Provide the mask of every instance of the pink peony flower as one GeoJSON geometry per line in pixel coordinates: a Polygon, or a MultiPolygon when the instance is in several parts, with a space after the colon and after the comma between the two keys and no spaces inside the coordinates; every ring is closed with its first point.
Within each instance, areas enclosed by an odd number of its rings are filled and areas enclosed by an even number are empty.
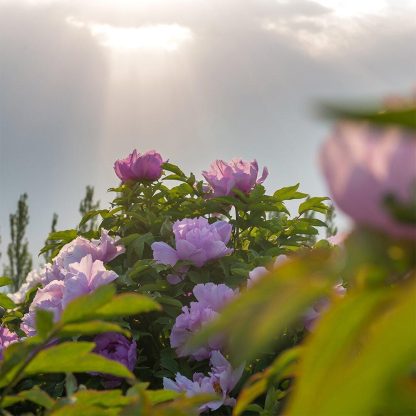
{"type": "Polygon", "coordinates": [[[109,262],[125,251],[124,247],[117,244],[118,238],[111,237],[106,230],[102,229],[100,239],[96,240],[94,239],[90,241],[82,237],[78,237],[69,243],[62,247],[58,255],[54,259],[54,265],[62,269],[67,269],[70,264],[80,262],[82,258],[87,255],[91,255],[93,260],[99,260],[104,263],[108,263],[109,262]]]}
{"type": "MultiPolygon", "coordinates": [[[[108,359],[116,361],[127,367],[130,371],[134,370],[137,360],[137,345],[135,341],[131,341],[119,333],[111,332],[96,335],[94,341],[96,346],[93,352],[103,356],[108,359]]],[[[119,386],[123,380],[118,377],[107,375],[103,375],[105,380],[103,383],[106,388],[113,388],[119,386]]]]}
{"type": "Polygon", "coordinates": [[[156,242],[152,244],[153,256],[157,263],[174,266],[178,260],[187,260],[192,262],[196,267],[202,267],[208,260],[217,259],[231,253],[233,250],[226,246],[231,237],[232,226],[224,221],[219,221],[209,224],[208,220],[202,217],[198,218],[188,219],[177,221],[173,224],[173,232],[175,236],[176,249],[163,242],[156,242]]]}
{"type": "Polygon", "coordinates": [[[382,230],[395,237],[416,239],[416,225],[402,222],[395,218],[387,208],[385,202],[387,197],[394,197],[397,204],[410,205],[416,182],[416,134],[395,128],[378,128],[363,123],[351,122],[345,122],[338,125],[333,136],[324,144],[321,154],[321,164],[333,198],[338,207],[351,217],[357,224],[370,226],[382,230]]]}
{"type": "Polygon", "coordinates": [[[200,373],[194,373],[192,380],[178,373],[177,373],[174,381],[165,377],[163,381],[164,388],[182,393],[183,391],[189,397],[199,394],[214,394],[220,396],[219,400],[209,402],[203,405],[199,408],[200,412],[210,410],[215,411],[223,405],[234,406],[236,400],[228,396],[240,379],[242,375],[244,367],[242,366],[237,369],[233,369],[230,364],[219,351],[213,351],[211,357],[210,363],[211,367],[211,371],[207,377],[200,373]]]}
{"type": "Polygon", "coordinates": [[[162,174],[162,167],[163,161],[160,154],[153,150],[141,154],[134,150],[131,154],[124,159],[117,160],[114,165],[114,169],[116,174],[121,180],[123,182],[130,180],[143,180],[154,181],[160,178],[162,174]]]}
{"type": "Polygon", "coordinates": [[[2,361],[4,357],[4,350],[10,345],[18,341],[19,339],[17,335],[9,330],[8,328],[4,326],[0,326],[0,361],[2,361]]]}
{"type": "Polygon", "coordinates": [[[210,186],[213,196],[224,196],[231,195],[234,188],[238,189],[244,193],[248,193],[253,189],[255,185],[263,183],[268,175],[267,167],[263,169],[262,175],[258,180],[258,165],[255,159],[251,162],[236,159],[234,159],[230,162],[226,162],[221,160],[217,160],[211,164],[211,171],[203,171],[202,174],[210,186]]]}
{"type": "Polygon", "coordinates": [[[216,317],[218,313],[228,302],[234,298],[237,293],[224,284],[206,283],[208,284],[199,284],[194,287],[193,293],[197,301],[191,302],[190,306],[184,306],[181,314],[177,317],[170,336],[171,347],[175,349],[179,357],[189,356],[199,361],[210,357],[213,350],[219,350],[223,344],[223,336],[218,336],[212,339],[204,346],[194,349],[189,349],[186,344],[190,336],[203,325],[216,317]]]}
{"type": "Polygon", "coordinates": [[[52,312],[55,322],[59,320],[63,309],[62,302],[64,291],[64,281],[52,281],[45,286],[45,287],[38,290],[29,308],[29,311],[23,316],[22,321],[21,328],[28,336],[32,336],[36,334],[35,316],[37,309],[43,309],[52,312]]]}
{"type": "Polygon", "coordinates": [[[65,279],[65,283],[62,303],[64,307],[72,300],[80,296],[91,292],[101,286],[109,283],[115,280],[119,276],[113,271],[106,270],[102,261],[98,260],[93,261],[93,257],[89,254],[82,258],[80,262],[69,265],[65,279]]]}

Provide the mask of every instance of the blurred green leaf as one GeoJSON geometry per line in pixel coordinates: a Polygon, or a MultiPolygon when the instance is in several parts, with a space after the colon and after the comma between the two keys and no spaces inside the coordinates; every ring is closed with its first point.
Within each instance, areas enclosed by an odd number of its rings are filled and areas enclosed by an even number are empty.
{"type": "Polygon", "coordinates": [[[334,119],[346,119],[360,121],[364,121],[383,126],[390,125],[400,126],[404,128],[412,129],[416,129],[416,106],[397,109],[369,108],[350,107],[338,105],[325,105],[321,107],[322,114],[326,117],[334,119]]]}
{"type": "MultiPolygon", "coordinates": [[[[333,305],[321,319],[305,347],[294,392],[286,414],[291,415],[332,416],[342,410],[343,414],[354,415],[384,414],[382,402],[396,400],[391,395],[393,385],[410,372],[414,363],[416,347],[415,294],[416,286],[414,280],[409,282],[402,288],[382,288],[350,293],[333,305]]],[[[395,405],[395,414],[407,414],[395,405]]]]}
{"type": "Polygon", "coordinates": [[[254,358],[268,346],[290,325],[300,318],[307,308],[323,296],[327,294],[338,277],[338,268],[336,264],[334,253],[329,250],[322,249],[308,251],[281,264],[272,272],[261,279],[248,290],[244,291],[232,302],[223,309],[219,318],[203,327],[190,341],[190,346],[201,345],[219,333],[227,334],[227,343],[229,347],[232,361],[237,364],[254,358]]]}
{"type": "Polygon", "coordinates": [[[37,386],[35,386],[30,390],[25,390],[20,392],[14,396],[6,396],[2,404],[3,407],[8,407],[16,403],[27,400],[39,405],[47,409],[51,409],[55,402],[47,393],[42,390],[37,386]]]}

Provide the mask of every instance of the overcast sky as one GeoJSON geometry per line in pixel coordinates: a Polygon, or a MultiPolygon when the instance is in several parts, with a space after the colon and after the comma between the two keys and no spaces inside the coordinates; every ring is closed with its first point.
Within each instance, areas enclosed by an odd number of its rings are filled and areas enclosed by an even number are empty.
{"type": "Polygon", "coordinates": [[[166,158],[198,174],[215,159],[255,158],[271,172],[266,184],[269,190],[299,182],[303,191],[316,195],[327,194],[316,161],[318,147],[330,130],[330,125],[313,114],[314,103],[322,100],[376,98],[393,92],[406,93],[416,84],[416,0],[149,0],[31,0],[0,0],[0,231],[4,264],[8,231],[8,217],[21,193],[28,192],[31,218],[28,233],[32,252],[36,254],[49,230],[53,211],[59,214],[58,229],[71,228],[79,221],[78,206],[86,185],[94,185],[103,207],[108,200],[106,189],[118,183],[112,168],[114,161],[136,148],[140,151],[156,149],[166,158]]]}

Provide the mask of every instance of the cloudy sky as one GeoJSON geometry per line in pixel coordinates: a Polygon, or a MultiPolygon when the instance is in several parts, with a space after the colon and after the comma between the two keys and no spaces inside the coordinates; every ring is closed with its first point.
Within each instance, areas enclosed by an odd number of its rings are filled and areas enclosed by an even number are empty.
{"type": "Polygon", "coordinates": [[[9,212],[14,211],[19,194],[29,193],[31,223],[28,231],[32,253],[38,252],[49,229],[53,211],[59,214],[58,228],[72,228],[78,221],[78,205],[87,184],[94,185],[103,207],[108,199],[106,189],[118,183],[111,167],[115,159],[124,156],[134,148],[139,150],[157,149],[166,158],[196,173],[206,168],[213,159],[239,156],[269,167],[270,175],[266,183],[269,189],[301,182],[303,190],[314,195],[327,194],[316,161],[317,149],[330,130],[329,124],[313,115],[314,104],[322,100],[376,98],[393,92],[406,93],[416,84],[416,0],[67,0],[0,0],[0,233],[3,237],[2,252],[6,250],[9,212]]]}

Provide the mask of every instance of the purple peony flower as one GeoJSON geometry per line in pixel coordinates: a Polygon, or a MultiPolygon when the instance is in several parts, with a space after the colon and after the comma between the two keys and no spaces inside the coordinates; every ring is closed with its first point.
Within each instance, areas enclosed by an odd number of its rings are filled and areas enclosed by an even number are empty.
{"type": "Polygon", "coordinates": [[[175,236],[176,249],[163,242],[156,242],[152,244],[153,256],[157,263],[174,266],[178,260],[187,260],[192,262],[196,267],[202,267],[207,261],[220,258],[234,251],[226,246],[231,237],[232,226],[224,221],[219,221],[209,224],[208,220],[202,217],[197,218],[176,221],[173,225],[173,232],[175,236]]]}
{"type": "Polygon", "coordinates": [[[118,238],[112,238],[106,230],[102,229],[100,239],[90,241],[82,237],[78,237],[69,243],[62,247],[58,255],[54,259],[54,266],[66,270],[70,264],[80,262],[82,258],[87,255],[91,255],[93,260],[99,260],[106,264],[119,255],[125,252],[125,250],[123,246],[117,244],[118,238]]]}
{"type": "Polygon", "coordinates": [[[163,161],[160,154],[153,150],[141,154],[134,150],[131,154],[124,159],[117,160],[114,165],[114,169],[117,175],[123,183],[129,180],[143,180],[154,181],[160,178],[162,174],[162,167],[163,161]]]}
{"type": "Polygon", "coordinates": [[[416,178],[416,138],[414,133],[403,131],[397,128],[377,128],[363,123],[351,122],[340,123],[333,136],[324,144],[321,154],[321,164],[333,198],[336,204],[358,224],[370,226],[384,231],[389,234],[399,238],[409,238],[416,239],[416,228],[414,224],[401,222],[392,216],[386,206],[386,198],[394,198],[397,204],[406,205],[411,204],[412,194],[415,188],[416,178]]]}
{"type": "Polygon", "coordinates": [[[80,296],[91,292],[103,285],[105,285],[115,280],[118,276],[114,271],[110,271],[105,268],[103,262],[99,260],[93,261],[93,257],[89,254],[82,258],[80,262],[69,265],[65,280],[63,299],[62,303],[64,307],[72,300],[80,296]]]}
{"type": "MultiPolygon", "coordinates": [[[[94,341],[96,345],[94,352],[105,357],[105,358],[119,362],[133,372],[137,359],[137,346],[135,341],[130,341],[125,337],[118,333],[112,332],[108,332],[106,333],[100,334],[95,337],[94,341]]],[[[102,375],[106,379],[103,383],[106,388],[114,388],[121,384],[122,379],[109,375],[102,375]]]]}
{"type": "Polygon", "coordinates": [[[9,345],[14,343],[18,341],[19,339],[17,335],[9,330],[8,328],[4,326],[0,326],[0,361],[2,361],[4,357],[4,351],[9,345]]]}
{"type": "Polygon", "coordinates": [[[228,396],[240,379],[242,375],[244,367],[242,366],[237,369],[233,369],[230,364],[219,351],[213,351],[211,357],[210,363],[211,367],[211,371],[207,377],[200,373],[195,373],[191,380],[177,372],[175,381],[167,378],[163,378],[163,384],[165,389],[184,393],[189,397],[199,394],[213,394],[221,396],[218,400],[212,401],[205,404],[199,408],[200,412],[211,410],[216,410],[223,405],[234,406],[236,400],[228,396]]]}
{"type": "Polygon", "coordinates": [[[190,306],[183,306],[182,313],[177,317],[171,332],[170,339],[172,348],[176,349],[176,352],[179,357],[190,356],[196,360],[202,360],[210,357],[213,350],[219,350],[223,344],[223,336],[218,336],[212,339],[204,346],[194,349],[190,349],[186,344],[190,336],[203,325],[216,317],[221,309],[231,300],[235,297],[236,292],[224,284],[206,283],[208,284],[199,284],[194,287],[193,293],[197,301],[191,302],[190,306]]]}
{"type": "Polygon", "coordinates": [[[268,175],[267,167],[263,169],[262,175],[258,180],[258,165],[255,159],[251,162],[236,159],[234,159],[228,163],[221,160],[217,160],[211,164],[211,171],[203,171],[202,174],[210,186],[213,196],[224,196],[231,195],[234,188],[238,189],[244,193],[248,193],[253,189],[255,185],[263,183],[268,175]]]}
{"type": "Polygon", "coordinates": [[[45,286],[45,287],[38,290],[29,308],[29,311],[23,316],[22,321],[21,328],[28,336],[32,336],[36,334],[35,323],[35,315],[37,309],[43,309],[52,312],[54,317],[54,322],[58,321],[63,310],[62,303],[64,291],[64,281],[52,281],[45,286]]]}
{"type": "Polygon", "coordinates": [[[46,286],[49,283],[56,280],[64,280],[67,270],[59,266],[54,262],[55,263],[47,263],[42,269],[40,273],[42,286],[46,286]]]}

